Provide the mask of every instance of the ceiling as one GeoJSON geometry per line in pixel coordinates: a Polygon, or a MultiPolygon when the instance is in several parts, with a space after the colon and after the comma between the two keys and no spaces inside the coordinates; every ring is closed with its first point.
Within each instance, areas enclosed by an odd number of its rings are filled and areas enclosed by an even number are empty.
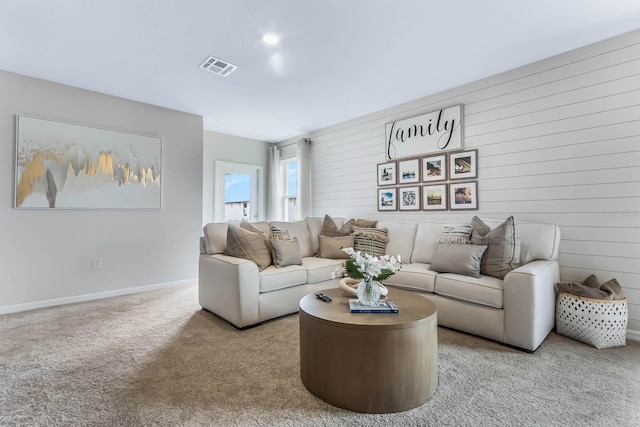
{"type": "Polygon", "coordinates": [[[640,1],[636,0],[321,0],[0,0],[0,69],[204,116],[204,129],[270,142],[276,142],[425,96],[640,28],[640,1]],[[239,66],[232,74],[222,77],[197,68],[210,54],[239,66]],[[281,37],[277,46],[264,44],[261,37],[269,31],[281,37]]]}

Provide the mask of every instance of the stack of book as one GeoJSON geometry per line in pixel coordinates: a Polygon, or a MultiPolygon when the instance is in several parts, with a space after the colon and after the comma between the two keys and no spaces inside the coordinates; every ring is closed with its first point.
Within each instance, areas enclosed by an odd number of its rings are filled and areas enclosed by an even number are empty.
{"type": "Polygon", "coordinates": [[[399,309],[393,301],[387,300],[380,300],[377,304],[372,306],[363,304],[356,299],[349,299],[349,305],[351,313],[399,313],[399,309]]]}

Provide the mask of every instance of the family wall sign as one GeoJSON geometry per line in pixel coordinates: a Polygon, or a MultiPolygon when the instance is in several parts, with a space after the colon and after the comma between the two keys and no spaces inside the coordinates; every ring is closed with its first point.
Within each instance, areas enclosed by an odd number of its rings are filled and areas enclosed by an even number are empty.
{"type": "Polygon", "coordinates": [[[462,127],[462,104],[431,112],[418,116],[385,124],[385,131],[386,138],[385,151],[387,160],[417,156],[430,153],[453,151],[463,149],[462,127]]]}

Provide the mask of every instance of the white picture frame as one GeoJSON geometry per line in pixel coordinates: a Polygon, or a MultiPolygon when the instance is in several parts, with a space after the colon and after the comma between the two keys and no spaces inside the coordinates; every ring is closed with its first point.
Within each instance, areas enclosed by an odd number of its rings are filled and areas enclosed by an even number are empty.
{"type": "Polygon", "coordinates": [[[478,209],[478,204],[477,181],[472,181],[470,182],[457,182],[449,184],[449,208],[452,210],[459,210],[466,209],[464,210],[478,209]]]}
{"type": "Polygon", "coordinates": [[[382,163],[377,165],[377,182],[378,186],[395,185],[397,184],[397,165],[395,161],[391,162],[382,163]]]}
{"type": "Polygon", "coordinates": [[[430,185],[422,187],[422,200],[423,204],[422,208],[424,211],[439,210],[447,210],[447,184],[440,184],[438,185],[430,185]]]}
{"type": "Polygon", "coordinates": [[[447,158],[446,154],[432,156],[422,157],[421,161],[422,179],[423,182],[427,182],[442,181],[446,180],[447,174],[447,158]]]}
{"type": "Polygon", "coordinates": [[[399,210],[403,211],[407,211],[420,210],[421,206],[420,199],[421,201],[421,191],[419,186],[415,186],[411,187],[401,187],[398,189],[399,193],[398,198],[399,210]]]}
{"type": "Polygon", "coordinates": [[[412,159],[400,160],[397,162],[398,166],[397,168],[398,170],[398,184],[400,185],[418,183],[420,182],[420,158],[414,158],[412,159]]]}
{"type": "Polygon", "coordinates": [[[388,188],[379,188],[377,193],[378,197],[377,203],[378,211],[397,211],[397,188],[388,188]]]}
{"type": "Polygon", "coordinates": [[[449,154],[449,179],[451,180],[475,178],[477,177],[477,150],[469,150],[465,151],[459,152],[449,154]]]}

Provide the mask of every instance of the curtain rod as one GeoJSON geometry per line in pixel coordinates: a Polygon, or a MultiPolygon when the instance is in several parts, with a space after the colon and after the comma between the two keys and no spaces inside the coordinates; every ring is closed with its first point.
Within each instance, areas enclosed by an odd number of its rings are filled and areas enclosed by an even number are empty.
{"type": "MultiPolygon", "coordinates": [[[[297,144],[297,141],[284,145],[278,145],[276,142],[276,147],[281,148],[282,148],[297,144]]],[[[309,142],[310,143],[311,143],[311,139],[309,138],[300,138],[309,142]]]]}

